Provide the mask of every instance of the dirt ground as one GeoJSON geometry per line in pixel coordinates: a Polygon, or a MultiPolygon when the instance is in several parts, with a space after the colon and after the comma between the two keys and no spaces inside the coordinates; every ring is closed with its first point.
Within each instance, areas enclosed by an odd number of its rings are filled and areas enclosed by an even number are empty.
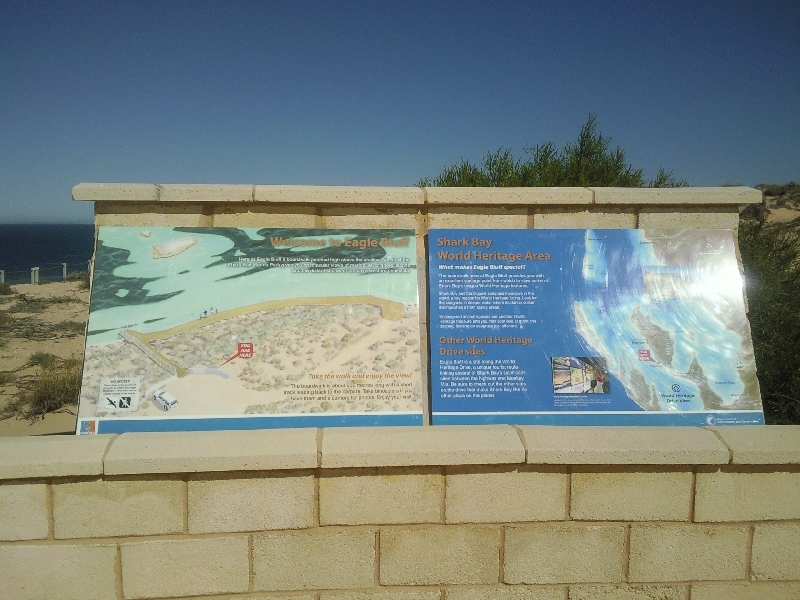
{"type": "MultiPolygon", "coordinates": [[[[30,339],[36,334],[23,333],[17,338],[14,333],[0,335],[0,372],[12,371],[17,379],[37,373],[39,367],[24,367],[30,356],[37,352],[49,353],[61,358],[79,357],[82,361],[84,350],[84,335],[58,331],[58,324],[67,322],[84,323],[88,320],[89,292],[79,290],[80,282],[58,282],[36,285],[24,284],[11,286],[15,294],[0,297],[0,313],[5,313],[16,321],[29,323],[34,331],[44,332],[50,326],[54,330],[43,340],[30,339]],[[42,308],[33,303],[29,312],[19,312],[21,295],[31,300],[68,296],[77,301],[46,304],[42,308]]],[[[24,419],[10,418],[0,421],[0,437],[57,434],[74,434],[76,422],[75,414],[57,413],[48,415],[34,423],[24,419]]],[[[11,384],[0,384],[0,408],[4,407],[18,391],[17,385],[11,384]]]]}

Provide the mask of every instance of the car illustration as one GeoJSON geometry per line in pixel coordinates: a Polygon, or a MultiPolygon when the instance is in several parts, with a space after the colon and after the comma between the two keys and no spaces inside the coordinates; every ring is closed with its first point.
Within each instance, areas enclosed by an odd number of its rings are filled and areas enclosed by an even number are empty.
{"type": "Polygon", "coordinates": [[[153,401],[155,405],[159,408],[164,411],[168,411],[175,407],[178,403],[177,399],[173,396],[167,392],[163,391],[156,391],[153,395],[153,401]]]}

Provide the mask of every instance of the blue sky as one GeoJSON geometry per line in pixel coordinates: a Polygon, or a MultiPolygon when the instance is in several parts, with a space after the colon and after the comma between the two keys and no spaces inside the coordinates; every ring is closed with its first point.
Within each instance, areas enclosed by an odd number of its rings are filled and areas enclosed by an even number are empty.
{"type": "Polygon", "coordinates": [[[91,222],[91,204],[71,202],[71,187],[80,182],[242,183],[337,185],[408,185],[464,158],[477,163],[488,152],[504,146],[520,156],[524,148],[550,140],[561,146],[575,139],[589,112],[596,113],[601,131],[624,149],[630,162],[651,177],[661,165],[695,185],[800,181],[800,3],[796,2],[361,2],[163,2],[0,2],[0,222],[91,222]]]}

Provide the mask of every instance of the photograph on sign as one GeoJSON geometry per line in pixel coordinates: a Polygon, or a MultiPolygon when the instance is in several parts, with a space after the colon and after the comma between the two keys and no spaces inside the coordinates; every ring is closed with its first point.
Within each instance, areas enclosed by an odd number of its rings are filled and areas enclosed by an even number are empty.
{"type": "Polygon", "coordinates": [[[77,433],[367,425],[414,425],[422,423],[422,388],[415,232],[411,230],[347,230],[236,228],[102,227],[98,229],[77,433]]]}
{"type": "Polygon", "coordinates": [[[432,420],[434,424],[503,423],[630,425],[706,425],[763,424],[763,412],[743,294],[744,287],[731,230],[450,230],[430,230],[428,239],[430,306],[432,420]]]}

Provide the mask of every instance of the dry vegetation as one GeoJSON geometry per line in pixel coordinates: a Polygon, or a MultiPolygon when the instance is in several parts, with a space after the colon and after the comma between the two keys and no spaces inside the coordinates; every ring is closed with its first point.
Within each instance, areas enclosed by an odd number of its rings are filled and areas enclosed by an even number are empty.
{"type": "Polygon", "coordinates": [[[83,339],[88,311],[88,294],[84,282],[88,282],[88,274],[72,276],[72,281],[45,285],[0,285],[0,435],[23,435],[31,433],[53,433],[74,430],[74,419],[70,420],[69,415],[74,415],[79,394],[83,359],[83,339]],[[36,423],[36,427],[19,428],[24,423],[36,423]],[[51,416],[58,414],[69,413],[61,419],[51,416]],[[49,424],[42,424],[48,414],[49,424]]]}

